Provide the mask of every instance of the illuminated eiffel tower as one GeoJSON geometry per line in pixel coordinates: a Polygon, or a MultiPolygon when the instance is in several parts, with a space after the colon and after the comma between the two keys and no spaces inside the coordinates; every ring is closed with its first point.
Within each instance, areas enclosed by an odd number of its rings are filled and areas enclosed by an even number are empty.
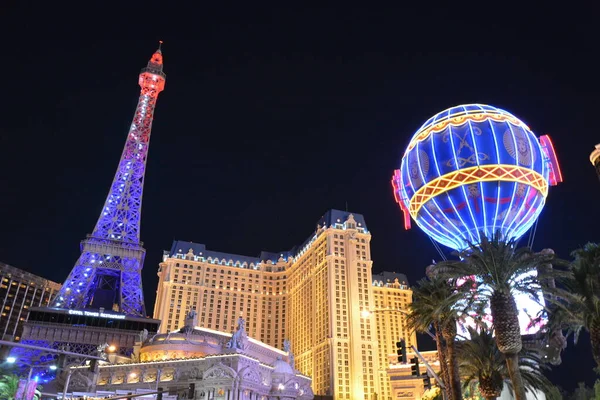
{"type": "Polygon", "coordinates": [[[166,76],[163,70],[163,57],[160,46],[139,76],[140,97],[117,170],[99,218],[92,233],[81,242],[81,255],[49,308],[30,308],[28,320],[24,325],[22,342],[57,348],[68,343],[73,351],[92,354],[100,343],[109,343],[115,346],[122,355],[127,356],[132,353],[134,344],[140,336],[140,331],[157,332],[159,321],[146,318],[141,275],[145,254],[140,237],[140,227],[143,184],[153,118],[158,95],[164,89],[166,76]]]}
{"type": "Polygon", "coordinates": [[[140,227],[143,184],[152,124],[157,97],[164,88],[166,76],[163,71],[163,59],[160,47],[139,75],[139,82],[141,89],[139,100],[119,164],[103,208],[92,234],[82,241],[82,253],[52,304],[53,307],[74,309],[95,308],[103,308],[135,316],[146,317],[143,298],[141,274],[145,253],[140,240],[140,227]]]}

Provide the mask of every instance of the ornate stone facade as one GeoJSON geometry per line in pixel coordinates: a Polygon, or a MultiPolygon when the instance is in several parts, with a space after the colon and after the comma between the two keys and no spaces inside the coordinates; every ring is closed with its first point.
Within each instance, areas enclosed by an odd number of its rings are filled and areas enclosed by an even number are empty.
{"type": "Polygon", "coordinates": [[[191,398],[203,400],[221,399],[230,400],[312,399],[311,379],[294,370],[290,364],[290,352],[280,350],[248,337],[245,328],[245,321],[240,317],[236,331],[231,334],[194,326],[196,314],[190,313],[186,321],[186,326],[176,332],[155,335],[146,339],[140,351],[140,362],[134,363],[100,366],[98,373],[90,376],[87,368],[75,369],[69,391],[75,393],[103,394],[126,391],[155,390],[161,388],[166,392],[177,393],[178,398],[191,398]]]}

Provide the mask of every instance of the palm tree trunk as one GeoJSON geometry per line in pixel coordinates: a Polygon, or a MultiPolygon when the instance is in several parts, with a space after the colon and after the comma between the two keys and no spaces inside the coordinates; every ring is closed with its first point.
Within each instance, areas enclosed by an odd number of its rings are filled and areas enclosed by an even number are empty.
{"type": "Polygon", "coordinates": [[[436,337],[438,358],[440,363],[441,378],[444,384],[445,388],[444,390],[446,394],[447,398],[451,398],[452,393],[451,390],[450,378],[449,377],[446,350],[441,331],[440,327],[438,322],[434,322],[434,328],[436,337]]]}
{"type": "Polygon", "coordinates": [[[592,354],[596,363],[599,368],[600,366],[600,321],[593,320],[589,327],[590,339],[592,350],[592,354]]]}
{"type": "Polygon", "coordinates": [[[447,340],[447,346],[448,358],[450,362],[449,368],[449,373],[451,384],[452,400],[462,400],[461,382],[458,367],[455,351],[455,345],[454,340],[447,340]]]}
{"type": "Polygon", "coordinates": [[[506,361],[509,374],[511,380],[513,385],[514,396],[516,400],[526,400],[526,394],[523,380],[519,369],[519,365],[518,354],[505,354],[506,361]]]}
{"type": "Polygon", "coordinates": [[[519,320],[518,319],[518,311],[514,297],[509,291],[504,291],[496,290],[490,298],[490,307],[494,325],[494,329],[497,345],[500,352],[505,355],[509,375],[511,379],[516,400],[525,400],[525,389],[519,368],[518,355],[522,348],[522,343],[519,320]]]}
{"type": "Polygon", "coordinates": [[[504,386],[504,380],[502,376],[499,371],[495,371],[490,374],[479,374],[479,389],[481,396],[487,399],[496,399],[501,396],[502,391],[504,386]]]}
{"type": "Polygon", "coordinates": [[[452,319],[444,324],[443,332],[443,336],[446,342],[446,347],[449,364],[448,367],[450,380],[451,394],[451,400],[462,400],[462,396],[461,383],[458,365],[458,361],[455,350],[456,330],[456,321],[452,319]]]}

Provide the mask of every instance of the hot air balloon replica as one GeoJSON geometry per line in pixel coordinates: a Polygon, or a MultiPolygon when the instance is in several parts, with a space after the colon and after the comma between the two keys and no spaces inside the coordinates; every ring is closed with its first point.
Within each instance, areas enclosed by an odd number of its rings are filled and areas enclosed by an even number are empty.
{"type": "MultiPolygon", "coordinates": [[[[537,137],[523,121],[506,111],[492,106],[480,104],[470,104],[449,108],[428,119],[414,134],[402,158],[400,169],[394,171],[392,182],[395,198],[404,213],[404,224],[406,229],[410,228],[412,219],[430,238],[443,245],[459,251],[481,242],[481,234],[489,237],[498,232],[504,240],[520,238],[531,228],[542,211],[550,187],[563,181],[552,143],[548,136],[537,137]]],[[[528,314],[534,313],[529,304],[528,314]]]]}

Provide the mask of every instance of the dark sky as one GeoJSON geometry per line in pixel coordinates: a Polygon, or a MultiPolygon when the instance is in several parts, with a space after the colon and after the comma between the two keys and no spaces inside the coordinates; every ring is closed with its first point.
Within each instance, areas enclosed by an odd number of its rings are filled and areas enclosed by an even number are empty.
{"type": "MultiPolygon", "coordinates": [[[[92,231],[115,171],[138,97],[137,76],[162,38],[167,83],[158,101],[147,168],[143,208],[142,238],[148,251],[143,275],[148,308],[151,312],[161,253],[176,239],[205,243],[212,250],[249,255],[288,249],[304,241],[314,230],[317,218],[332,207],[364,214],[371,234],[374,271],[390,270],[406,273],[412,283],[424,275],[424,267],[439,256],[428,238],[417,229],[404,232],[400,210],[394,202],[389,179],[413,133],[428,117],[450,106],[475,102],[491,104],[515,113],[537,133],[552,135],[566,183],[552,188],[535,237],[535,248],[552,247],[562,256],[588,241],[598,241],[600,184],[587,157],[600,138],[599,113],[598,9],[590,2],[562,3],[560,8],[530,8],[497,2],[463,4],[440,8],[430,2],[418,8],[261,8],[258,3],[243,8],[227,7],[168,8],[165,3],[142,2],[127,10],[103,1],[100,9],[57,8],[57,4],[12,1],[3,6],[0,22],[2,32],[0,150],[0,260],[62,283],[79,254],[79,241],[92,231]]],[[[581,343],[555,375],[565,387],[592,378],[590,349],[581,343]],[[573,365],[589,365],[576,375],[573,365]]]]}

